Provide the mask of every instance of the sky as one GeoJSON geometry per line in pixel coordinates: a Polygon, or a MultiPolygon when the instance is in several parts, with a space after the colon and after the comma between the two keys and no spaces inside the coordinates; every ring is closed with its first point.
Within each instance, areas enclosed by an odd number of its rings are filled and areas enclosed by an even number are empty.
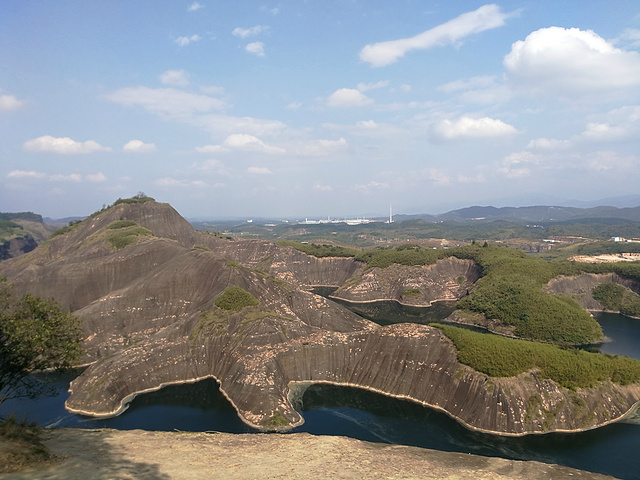
{"type": "Polygon", "coordinates": [[[505,1],[491,4],[477,1],[385,0],[190,0],[1,0],[0,5],[0,212],[32,211],[53,218],[87,215],[113,202],[141,192],[172,205],[186,218],[327,218],[384,215],[391,204],[396,213],[437,213],[469,205],[558,205],[640,193],[640,2],[616,0],[505,1]]]}

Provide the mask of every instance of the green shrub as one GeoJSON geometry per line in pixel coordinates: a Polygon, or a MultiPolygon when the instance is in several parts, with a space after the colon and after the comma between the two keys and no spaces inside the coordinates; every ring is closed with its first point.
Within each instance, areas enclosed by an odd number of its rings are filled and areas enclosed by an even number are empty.
{"type": "Polygon", "coordinates": [[[562,386],[571,389],[592,387],[602,382],[610,381],[622,385],[640,382],[640,361],[626,357],[593,353],[575,349],[564,349],[554,345],[509,338],[491,334],[480,333],[456,327],[433,324],[453,341],[458,353],[458,361],[492,377],[512,377],[531,370],[539,370],[539,376],[550,379],[562,386]]]}
{"type": "Polygon", "coordinates": [[[131,220],[118,220],[109,224],[106,228],[109,229],[120,229],[138,225],[135,221],[131,220]]]}
{"type": "Polygon", "coordinates": [[[333,245],[323,244],[322,245],[313,243],[310,244],[285,240],[276,242],[278,246],[290,246],[309,255],[320,258],[327,257],[354,257],[358,252],[355,250],[343,247],[333,245]]]}
{"type": "Polygon", "coordinates": [[[239,311],[246,307],[259,305],[259,301],[249,292],[237,286],[228,286],[223,293],[218,296],[214,303],[218,307],[224,310],[233,311],[239,311]]]}
{"type": "Polygon", "coordinates": [[[139,237],[152,235],[151,231],[142,227],[132,227],[112,233],[106,238],[110,245],[116,249],[121,249],[136,242],[139,237]]]}

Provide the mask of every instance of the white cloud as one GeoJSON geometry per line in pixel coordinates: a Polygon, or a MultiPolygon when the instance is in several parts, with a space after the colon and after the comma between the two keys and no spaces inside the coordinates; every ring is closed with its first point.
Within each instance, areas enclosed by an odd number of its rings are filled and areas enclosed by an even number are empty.
{"type": "Polygon", "coordinates": [[[297,110],[301,108],[302,104],[303,103],[297,102],[291,102],[293,103],[289,103],[286,107],[286,109],[291,110],[297,110]]]}
{"type": "Polygon", "coordinates": [[[248,173],[258,175],[271,175],[272,173],[269,168],[263,167],[249,167],[247,170],[248,173]]]}
{"type": "Polygon", "coordinates": [[[472,12],[465,13],[456,18],[413,37],[377,43],[365,46],[360,53],[360,59],[371,64],[371,66],[378,67],[385,66],[393,63],[410,51],[428,49],[433,47],[459,43],[467,36],[504,25],[509,15],[502,13],[498,5],[485,5],[472,12]]]}
{"type": "Polygon", "coordinates": [[[200,162],[196,162],[189,166],[188,170],[197,172],[199,176],[203,174],[209,175],[231,177],[231,173],[227,167],[220,161],[216,159],[210,159],[200,162]]]}
{"type": "Polygon", "coordinates": [[[171,177],[164,177],[155,180],[154,185],[161,187],[170,187],[168,188],[178,187],[182,188],[189,187],[205,187],[206,183],[200,180],[191,181],[191,180],[178,179],[171,177]]]}
{"type": "Polygon", "coordinates": [[[310,141],[299,148],[296,152],[298,155],[311,156],[322,156],[332,154],[345,149],[348,148],[348,142],[343,138],[336,140],[328,140],[322,139],[310,141]]]}
{"type": "Polygon", "coordinates": [[[226,105],[222,100],[211,97],[205,95],[193,94],[170,88],[163,88],[155,89],[147,87],[125,87],[105,97],[114,102],[127,106],[140,106],[154,113],[164,116],[177,117],[218,110],[223,110],[226,105]]]}
{"type": "Polygon", "coordinates": [[[357,85],[357,89],[362,92],[383,88],[389,85],[389,81],[377,81],[379,82],[371,83],[360,83],[357,85]]]}
{"type": "Polygon", "coordinates": [[[28,151],[42,153],[52,153],[68,155],[79,154],[88,154],[103,151],[110,151],[111,149],[103,146],[92,140],[82,142],[78,142],[68,137],[58,138],[48,135],[25,141],[23,148],[28,151]]]}
{"type": "Polygon", "coordinates": [[[253,42],[246,45],[245,50],[249,53],[251,53],[261,57],[265,56],[264,47],[264,46],[263,42],[253,42]]]}
{"type": "Polygon", "coordinates": [[[287,153],[284,149],[274,146],[268,145],[258,138],[248,134],[232,134],[227,137],[223,143],[223,146],[228,148],[266,153],[271,154],[278,154],[287,153]]]}
{"type": "Polygon", "coordinates": [[[512,126],[498,119],[494,119],[486,117],[479,118],[461,117],[458,121],[453,121],[446,119],[431,125],[429,132],[430,138],[434,141],[448,141],[467,138],[479,138],[496,137],[515,134],[518,131],[512,126]]]}
{"type": "Polygon", "coordinates": [[[133,153],[148,153],[155,152],[157,149],[154,143],[145,143],[140,140],[132,140],[128,142],[123,146],[123,151],[133,153]]]}
{"type": "Polygon", "coordinates": [[[242,38],[246,38],[250,36],[254,36],[267,31],[268,27],[261,25],[257,25],[252,27],[245,29],[239,27],[235,28],[232,32],[233,35],[242,38]]]}
{"type": "Polygon", "coordinates": [[[479,76],[453,81],[445,84],[438,87],[438,90],[448,93],[464,90],[492,87],[496,85],[496,80],[494,76],[490,76],[479,76]]]}
{"type": "Polygon", "coordinates": [[[54,182],[71,182],[78,183],[84,181],[94,182],[93,183],[106,181],[106,176],[100,172],[93,174],[88,174],[83,177],[82,175],[77,173],[67,174],[47,174],[42,172],[19,170],[13,170],[7,176],[8,178],[19,179],[29,179],[44,180],[54,182]]]}
{"type": "Polygon", "coordinates": [[[189,81],[189,76],[187,72],[183,70],[167,70],[159,76],[159,80],[165,85],[178,86],[188,86],[190,82],[189,81]]]}
{"type": "Polygon", "coordinates": [[[538,138],[530,141],[526,147],[527,150],[537,150],[541,151],[560,150],[566,149],[572,146],[572,142],[568,140],[563,140],[542,138],[538,138]]]}
{"type": "Polygon", "coordinates": [[[86,178],[89,182],[100,183],[104,182],[108,179],[107,178],[102,172],[99,172],[95,174],[88,174],[85,176],[86,178]]]}
{"type": "Polygon", "coordinates": [[[355,189],[367,193],[369,193],[376,190],[383,189],[388,189],[389,187],[388,183],[372,181],[366,184],[359,184],[355,186],[355,189]]]}
{"type": "Polygon", "coordinates": [[[314,184],[312,188],[314,191],[325,192],[330,192],[334,189],[331,186],[319,184],[314,184]]]}
{"type": "Polygon", "coordinates": [[[15,96],[11,95],[0,95],[0,111],[14,111],[19,109],[23,106],[25,102],[16,98],[15,96]]]}
{"type": "Polygon", "coordinates": [[[508,178],[521,178],[529,176],[531,172],[530,166],[539,163],[540,157],[528,151],[521,152],[517,152],[510,154],[503,159],[502,166],[498,168],[498,172],[503,174],[508,178]]]}
{"type": "Polygon", "coordinates": [[[354,89],[343,88],[335,91],[327,98],[327,105],[331,107],[339,107],[339,108],[364,106],[373,103],[372,99],[368,97],[358,90],[354,89]]]}
{"type": "Polygon", "coordinates": [[[209,95],[221,95],[225,93],[225,91],[224,87],[211,85],[209,86],[200,86],[199,89],[202,93],[209,95]]]}
{"type": "Polygon", "coordinates": [[[434,183],[439,186],[443,186],[451,184],[451,179],[449,175],[443,170],[434,168],[429,168],[425,170],[428,179],[434,183]]]}
{"type": "Polygon", "coordinates": [[[177,37],[174,41],[176,44],[182,47],[189,45],[191,43],[201,40],[200,36],[196,34],[195,34],[191,36],[190,37],[186,36],[177,37]]]}
{"type": "Polygon", "coordinates": [[[188,12],[193,12],[198,10],[202,8],[204,8],[204,6],[197,2],[193,2],[192,5],[191,3],[187,9],[188,12]]]}
{"type": "Polygon", "coordinates": [[[537,30],[527,36],[525,40],[515,42],[512,46],[511,52],[505,56],[504,62],[510,82],[525,93],[557,96],[570,99],[582,94],[596,101],[607,96],[594,94],[614,93],[618,90],[638,89],[640,85],[640,53],[618,49],[592,31],[585,31],[575,28],[550,27],[537,30]]]}
{"type": "Polygon", "coordinates": [[[22,178],[41,179],[46,177],[45,173],[33,171],[15,170],[10,172],[7,176],[9,178],[22,178]]]}
{"type": "Polygon", "coordinates": [[[227,149],[219,145],[207,145],[200,147],[196,147],[195,150],[198,153],[207,153],[205,154],[214,153],[219,153],[227,151],[227,149]]]}
{"type": "Polygon", "coordinates": [[[400,86],[401,91],[408,93],[412,91],[412,89],[411,85],[407,84],[404,84],[400,86]]]}
{"type": "Polygon", "coordinates": [[[628,47],[632,48],[636,48],[640,47],[640,30],[636,29],[628,28],[623,31],[620,37],[615,40],[614,43],[618,43],[621,42],[627,44],[628,47]]]}

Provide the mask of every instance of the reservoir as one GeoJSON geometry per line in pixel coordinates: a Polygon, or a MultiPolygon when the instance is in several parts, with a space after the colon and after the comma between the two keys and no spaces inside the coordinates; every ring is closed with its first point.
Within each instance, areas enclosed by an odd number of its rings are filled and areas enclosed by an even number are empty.
{"type": "MultiPolygon", "coordinates": [[[[327,385],[316,385],[309,388],[298,406],[306,423],[293,431],[321,435],[340,435],[369,441],[408,445],[441,450],[558,464],[628,479],[640,479],[640,458],[637,453],[640,442],[640,416],[583,433],[531,435],[518,438],[504,437],[470,431],[443,413],[412,403],[357,389],[327,385]]],[[[116,418],[97,420],[71,414],[64,409],[68,386],[74,375],[50,375],[56,393],[47,397],[6,401],[0,409],[0,415],[16,412],[19,418],[26,416],[43,426],[56,427],[135,429],[155,430],[216,431],[235,433],[249,433],[255,431],[240,421],[233,408],[219,390],[216,381],[206,380],[195,384],[170,387],[137,397],[126,412],[116,418]]],[[[614,340],[601,346],[601,351],[640,359],[640,320],[609,313],[595,313],[606,336],[614,340]]]]}

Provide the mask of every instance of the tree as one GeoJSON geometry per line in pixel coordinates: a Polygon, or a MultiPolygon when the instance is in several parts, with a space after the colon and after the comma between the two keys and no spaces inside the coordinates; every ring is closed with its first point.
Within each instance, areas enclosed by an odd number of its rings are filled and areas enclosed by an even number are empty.
{"type": "Polygon", "coordinates": [[[48,369],[63,370],[79,362],[82,352],[80,342],[83,336],[78,318],[66,312],[52,299],[44,299],[28,294],[16,300],[13,295],[13,286],[6,283],[6,279],[0,278],[0,405],[5,399],[21,396],[34,397],[44,392],[45,386],[30,376],[31,373],[48,369]]]}

